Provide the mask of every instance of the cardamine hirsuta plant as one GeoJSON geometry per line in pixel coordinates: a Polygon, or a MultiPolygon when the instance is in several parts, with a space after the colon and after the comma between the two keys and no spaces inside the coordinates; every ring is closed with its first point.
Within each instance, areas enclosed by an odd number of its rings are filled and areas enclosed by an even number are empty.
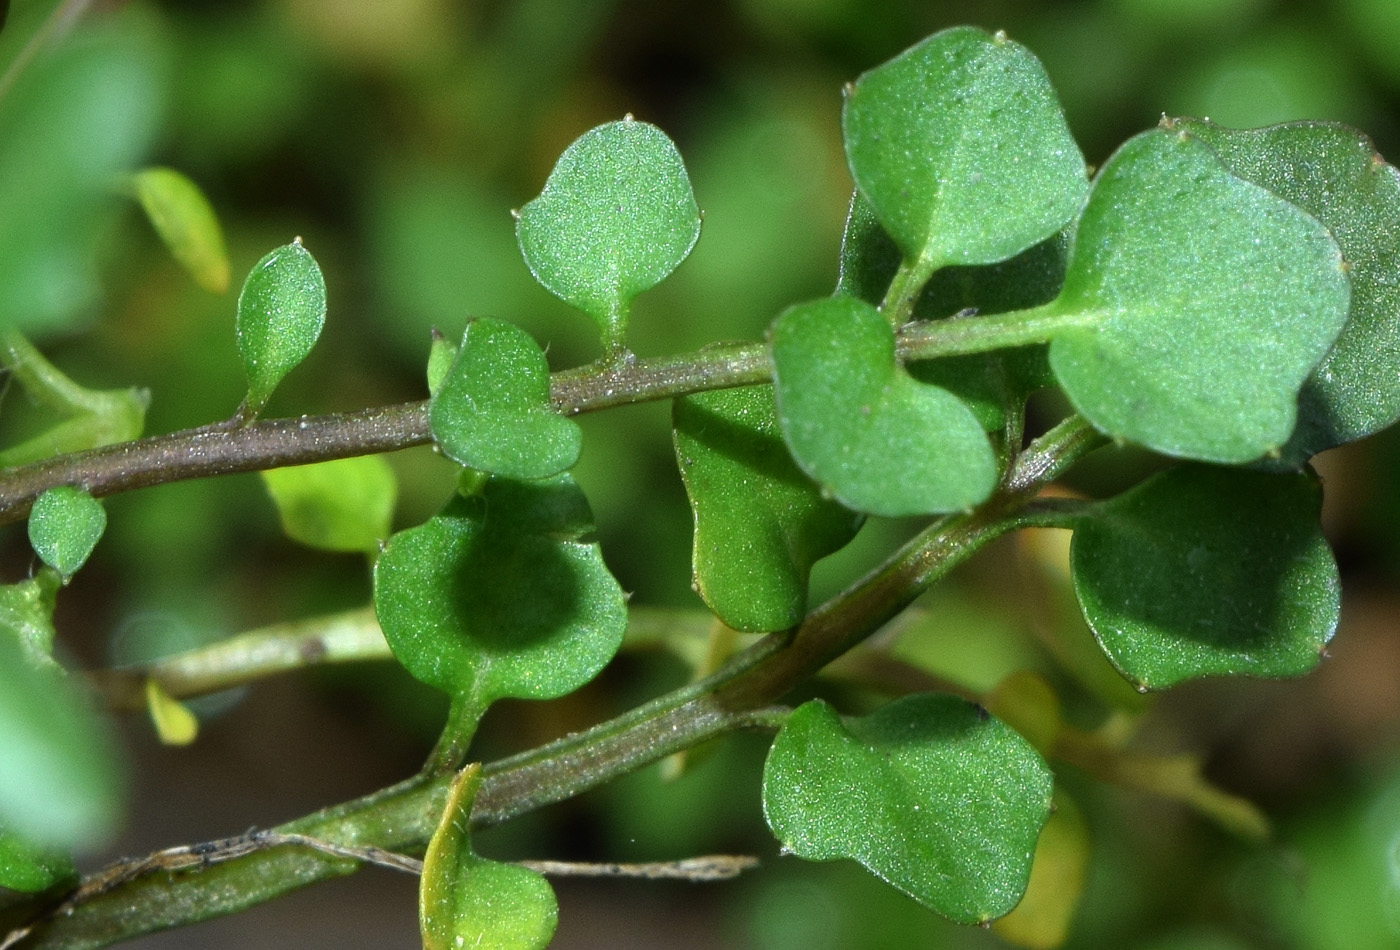
{"type": "MultiPolygon", "coordinates": [[[[538,196],[515,212],[519,250],[537,281],[596,323],[604,354],[596,362],[551,373],[539,343],[507,318],[480,316],[457,335],[424,341],[428,399],[334,416],[262,419],[269,395],[312,349],[329,314],[322,272],[301,238],[270,251],[250,272],[238,297],[233,341],[247,374],[247,397],[228,420],[139,439],[146,396],[137,390],[89,391],[63,374],[29,341],[43,322],[22,312],[1,315],[0,354],[11,384],[53,412],[51,430],[0,455],[0,521],[24,521],[39,567],[0,594],[0,948],[90,948],[240,910],[300,887],[378,863],[419,874],[423,946],[545,947],[558,913],[546,874],[570,867],[495,861],[473,851],[472,834],[740,729],[773,736],[761,777],[762,810],[784,860],[851,860],[938,915],[994,927],[1013,945],[1052,946],[1065,935],[1089,856],[1075,806],[1054,781],[1060,764],[1187,801],[1242,835],[1262,834],[1259,813],[1192,774],[1154,772],[1113,738],[1071,726],[1050,680],[1026,670],[982,695],[909,692],[862,716],[820,699],[790,702],[990,541],[1027,527],[1070,530],[1072,589],[1099,650],[1141,692],[1207,676],[1295,677],[1315,667],[1337,627],[1338,569],[1318,522],[1322,489],[1308,459],[1391,425],[1400,411],[1400,177],[1356,130],[1321,122],[1239,131],[1194,118],[1166,118],[1088,169],[1040,62],[1007,37],[964,26],[935,34],[847,86],[841,122],[854,187],[831,295],[777,312],[764,339],[639,360],[627,343],[631,302],[681,265],[701,235],[701,211],[679,152],[662,130],[629,116],[585,132],[561,156],[538,196]],[[443,735],[420,772],[393,786],[279,825],[77,872],[70,854],[120,820],[115,758],[95,701],[147,707],[167,741],[189,741],[196,725],[182,699],[308,663],[390,658],[451,699],[443,735]],[[299,623],[131,669],[70,672],[55,659],[54,605],[104,533],[103,497],[185,479],[259,470],[291,536],[313,546],[373,552],[373,610],[299,623]],[[629,601],[595,540],[589,504],[570,474],[583,445],[576,415],[649,400],[671,400],[675,457],[694,512],[693,587],[713,615],[709,674],[594,727],[495,761],[479,762],[471,740],[484,712],[499,699],[554,700],[589,683],[631,639],[694,636],[666,614],[629,601]],[[461,467],[455,492],[427,522],[393,534],[376,454],[429,442],[461,467]],[[813,563],[850,543],[869,518],[923,518],[923,528],[867,576],[824,603],[808,603],[813,563]],[[1112,498],[1082,498],[1055,483],[1097,448],[1136,445],[1162,457],[1156,473],[1112,498]],[[1047,427],[1027,425],[1027,397],[1046,389],[1060,392],[1063,417],[1047,427]]],[[[216,220],[197,188],[177,172],[150,168],[125,179],[173,251],[203,283],[228,281],[216,220]]],[[[742,856],[669,856],[673,861],[606,871],[707,880],[749,867],[742,856]]]]}

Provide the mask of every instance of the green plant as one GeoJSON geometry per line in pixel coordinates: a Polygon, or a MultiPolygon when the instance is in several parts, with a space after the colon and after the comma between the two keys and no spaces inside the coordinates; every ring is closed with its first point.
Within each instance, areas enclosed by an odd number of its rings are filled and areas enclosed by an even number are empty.
{"type": "MultiPolygon", "coordinates": [[[[1184,799],[1243,835],[1262,833],[1257,811],[1209,786],[1188,763],[1142,760],[1106,731],[1079,730],[1060,711],[1063,693],[1105,691],[1070,662],[1062,684],[1025,672],[976,697],[920,692],[846,719],[824,698],[778,706],[835,663],[858,661],[870,636],[994,538],[1025,528],[1071,529],[1074,592],[1104,655],[1140,691],[1214,675],[1295,676],[1314,667],[1337,625],[1337,567],[1317,524],[1321,486],[1306,465],[1313,453],[1377,432],[1400,416],[1395,324],[1400,178],[1354,130],[1310,122],[1244,132],[1179,118],[1130,139],[1090,178],[1039,62],[1007,38],[963,27],[936,34],[853,84],[842,115],[853,194],[835,295],[784,309],[764,342],[719,345],[667,358],[635,359],[626,340],[631,301],[681,264],[701,230],[697,202],[676,149],[659,129],[629,118],[596,128],[573,143],[516,224],[525,261],[540,283],[599,324],[603,358],[553,375],[535,340],[512,324],[484,317],[431,347],[426,401],[331,417],[258,420],[274,388],[310,351],[326,318],[326,288],[312,254],[296,240],[267,254],[245,281],[235,319],[248,396],[230,421],[138,441],[145,395],[78,387],[28,343],[63,311],[13,308],[0,351],[15,383],[61,418],[47,432],[7,450],[0,478],[0,520],[28,519],[39,570],[0,593],[0,850],[1,920],[22,947],[88,947],[240,909],[368,862],[420,870],[424,946],[543,946],[554,929],[554,897],[535,872],[475,855],[469,829],[498,824],[741,728],[777,732],[762,775],[764,816],[785,851],[812,860],[851,858],[932,910],[961,923],[991,922],[1014,943],[1052,945],[1073,911],[1087,845],[1068,797],[1052,813],[1052,761],[1184,799]],[[103,532],[102,495],[232,471],[262,471],[290,536],[374,557],[374,613],[331,618],[113,675],[107,690],[137,688],[168,737],[191,737],[181,698],[266,675],[270,647],[331,660],[392,657],[451,699],[446,729],[422,772],[398,785],[269,830],[118,863],[79,882],[67,855],[116,820],[118,767],[99,726],[54,658],[53,604],[103,532]],[[580,689],[632,638],[652,635],[686,651],[689,618],[630,604],[604,563],[586,499],[569,474],[583,441],[573,414],[673,398],[675,452],[695,513],[695,587],[715,616],[707,675],[591,729],[487,764],[473,762],[472,738],[485,710],[498,699],[553,699],[580,689]],[[373,454],[431,442],[462,467],[457,490],[432,519],[387,538],[392,489],[373,454]],[[919,533],[850,589],[809,610],[806,584],[814,562],[851,542],[867,516],[925,518],[919,533]],[[1070,499],[1046,490],[1088,454],[1113,442],[1144,446],[1164,459],[1162,470],[1106,500],[1070,499]],[[1048,389],[1064,396],[1063,418],[1028,439],[1027,398],[1048,389]]],[[[144,172],[128,185],[183,260],[216,285],[223,258],[212,215],[182,177],[144,172]]],[[[670,867],[700,878],[741,861],[670,867]]]]}

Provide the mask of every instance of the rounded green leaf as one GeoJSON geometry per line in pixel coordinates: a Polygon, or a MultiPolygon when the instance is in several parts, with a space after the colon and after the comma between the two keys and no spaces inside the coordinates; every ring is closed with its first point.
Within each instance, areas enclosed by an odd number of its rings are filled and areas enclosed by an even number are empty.
{"type": "Polygon", "coordinates": [[[1207,461],[1240,463],[1280,449],[1293,430],[1299,388],[1333,343],[1346,320],[1349,290],[1340,252],[1323,224],[1267,190],[1231,174],[1201,141],[1185,134],[1159,129],[1140,134],[1120,148],[1101,171],[1074,236],[1064,290],[1044,311],[1073,318],[1053,336],[1050,366],[1077,410],[1105,433],[1167,454],[1207,461]]]}
{"type": "Polygon", "coordinates": [[[319,337],[326,315],[326,289],[321,271],[313,257],[298,240],[270,252],[257,263],[247,277],[238,300],[236,323],[237,343],[249,385],[246,406],[250,413],[257,414],[282,379],[307,356],[319,337]]]}
{"type": "Polygon", "coordinates": [[[1088,187],[1086,168],[1042,65],[1028,50],[998,34],[994,36],[969,26],[939,32],[861,77],[848,91],[843,114],[846,151],[855,182],[902,253],[925,276],[944,264],[979,264],[1004,260],[1058,232],[1080,210],[1088,187]]]}
{"type": "Polygon", "coordinates": [[[590,315],[598,323],[609,351],[622,348],[629,303],[638,294],[663,280],[685,259],[699,237],[700,215],[684,164],[672,141],[658,127],[628,118],[591,129],[572,143],[559,159],[540,194],[518,212],[517,236],[525,261],[536,278],[550,292],[590,315]]]}
{"type": "Polygon", "coordinates": [[[854,510],[888,517],[964,510],[986,499],[995,485],[998,464],[978,418],[954,395],[943,389],[917,382],[896,363],[893,330],[875,307],[850,297],[838,296],[791,307],[776,320],[771,333],[778,413],[785,439],[797,463],[841,502],[854,510]]]}
{"type": "Polygon", "coordinates": [[[765,385],[701,393],[675,400],[673,414],[675,452],[695,519],[693,550],[694,586],[707,605],[732,629],[744,631],[784,630],[800,621],[806,610],[809,573],[814,562],[844,546],[854,537],[864,518],[823,496],[820,489],[796,465],[783,442],[775,411],[773,387],[765,385]]]}
{"type": "Polygon", "coordinates": [[[577,460],[582,447],[582,431],[576,422],[559,414],[550,404],[549,370],[544,352],[526,331],[511,324],[491,319],[477,319],[468,324],[458,355],[432,399],[429,418],[435,441],[447,456],[468,467],[513,478],[536,479],[549,477],[570,468],[577,460]]]}
{"type": "Polygon", "coordinates": [[[75,884],[78,877],[72,861],[67,854],[35,846],[4,827],[0,827],[0,888],[31,894],[42,892],[62,884],[75,884]]]}
{"type": "Polygon", "coordinates": [[[1316,478],[1307,472],[1277,474],[1185,464],[1152,477],[1130,491],[1098,505],[1075,526],[1071,554],[1074,587],[1083,612],[1102,648],[1123,675],[1142,689],[1164,688],[1186,679],[1208,675],[1297,676],[1315,667],[1339,620],[1340,588],[1336,564],[1318,523],[1322,493],[1316,478]]]}
{"type": "MultiPolygon", "coordinates": [[[[913,310],[915,318],[938,319],[970,312],[986,316],[1046,304],[1057,296],[1063,284],[1068,241],[1062,232],[1005,261],[988,265],[951,266],[940,269],[925,286],[913,310]]],[[[1052,384],[1043,345],[915,362],[907,365],[911,375],[919,381],[936,385],[954,393],[969,407],[987,432],[1003,429],[1009,408],[1022,401],[1032,391],[1052,384]]],[[[902,260],[898,248],[877,221],[868,201],[858,192],[853,193],[842,241],[837,291],[879,306],[902,260]]]]}
{"type": "Polygon", "coordinates": [[[767,822],[786,850],[808,860],[852,859],[924,905],[957,922],[980,923],[1005,914],[1017,904],[1026,888],[1037,838],[1049,812],[1053,779],[1042,757],[1018,734],[974,705],[949,696],[921,694],[891,702],[871,716],[843,721],[823,700],[810,701],[793,712],[773,743],[763,774],[763,801],[767,822]]]}
{"type": "Polygon", "coordinates": [[[28,521],[28,534],[32,547],[42,560],[66,580],[85,564],[106,528],[106,515],[102,504],[81,489],[71,486],[60,486],[46,491],[34,502],[28,521]]]}
{"type": "Polygon", "coordinates": [[[55,850],[90,849],[109,834],[120,815],[122,794],[120,772],[109,735],[81,695],[77,695],[55,663],[33,663],[4,614],[0,614],[0,763],[0,826],[23,829],[26,839],[36,847],[55,850]]]}
{"type": "Polygon", "coordinates": [[[425,853],[420,884],[420,924],[424,950],[460,950],[465,947],[486,950],[541,950],[549,944],[557,925],[558,905],[551,887],[542,875],[523,867],[488,860],[475,855],[470,845],[470,808],[481,779],[481,766],[475,762],[457,774],[449,791],[447,807],[425,853]]]}
{"type": "Polygon", "coordinates": [[[585,498],[566,474],[541,482],[519,482],[492,476],[472,498],[457,497],[425,524],[393,535],[376,563],[373,598],[379,621],[394,655],[417,679],[456,696],[468,697],[481,706],[502,697],[545,699],[567,694],[587,682],[610,660],[620,646],[627,620],[624,594],[604,564],[598,546],[584,539],[594,528],[585,498]]]}
{"type": "Polygon", "coordinates": [[[1173,120],[1170,125],[1204,141],[1234,174],[1258,184],[1303,209],[1327,227],[1340,246],[1351,287],[1349,317],[1334,346],[1308,378],[1299,395],[1298,425],[1282,451],[1282,463],[1298,466],[1317,452],[1371,435],[1400,419],[1400,258],[1400,171],[1383,161],[1367,137],[1341,124],[1305,122],[1254,130],[1231,130],[1203,120],[1173,120]]]}
{"type": "Polygon", "coordinates": [[[374,551],[382,540],[388,537],[397,493],[397,485],[393,470],[382,456],[372,455],[266,470],[260,473],[265,486],[277,509],[282,528],[288,537],[313,548],[342,552],[374,551]]]}
{"type": "Polygon", "coordinates": [[[199,286],[214,293],[226,293],[230,282],[230,267],[220,226],[212,206],[196,184],[180,172],[164,167],[151,167],[132,175],[132,186],[138,200],[157,233],[175,258],[191,275],[199,286]]]}

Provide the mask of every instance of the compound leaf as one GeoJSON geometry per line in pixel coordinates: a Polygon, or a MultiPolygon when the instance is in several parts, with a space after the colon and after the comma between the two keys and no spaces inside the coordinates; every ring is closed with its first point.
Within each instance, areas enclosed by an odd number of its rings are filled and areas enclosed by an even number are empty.
{"type": "Polygon", "coordinates": [[[1184,464],[1154,476],[1128,492],[1095,506],[1075,527],[1071,555],[1075,591],[1085,617],[1106,654],[1125,677],[1143,689],[1164,688],[1189,678],[1211,675],[1296,676],[1312,670],[1335,629],[1340,609],[1338,569],[1318,523],[1322,489],[1311,472],[1275,473],[1184,464]]]}
{"type": "Polygon", "coordinates": [[[1346,319],[1350,291],[1338,247],[1323,225],[1281,197],[1231,174],[1204,143],[1189,135],[1160,129],[1140,134],[1120,148],[1100,172],[1075,233],[1063,292],[1041,311],[1072,319],[1054,334],[1050,348],[1050,365],[1076,409],[1104,433],[1168,454],[1205,461],[1241,463],[1278,450],[1293,432],[1299,388],[1334,342],[1346,319]]]}
{"type": "Polygon", "coordinates": [[[28,520],[28,534],[32,547],[42,560],[66,581],[86,562],[100,539],[106,527],[106,515],[102,504],[82,489],[71,486],[60,486],[46,490],[34,503],[28,520]]]}
{"type": "Polygon", "coordinates": [[[501,697],[547,699],[567,694],[591,679],[619,649],[627,620],[624,595],[603,562],[598,546],[584,538],[593,530],[591,514],[581,491],[566,474],[536,483],[493,477],[485,480],[476,496],[455,498],[438,514],[422,525],[394,534],[375,565],[374,604],[385,637],[398,660],[417,678],[456,697],[467,697],[480,708],[501,697]]]}
{"type": "Polygon", "coordinates": [[[843,720],[822,700],[809,701],[792,713],[775,740],[763,772],[763,801],[767,822],[786,850],[809,860],[854,859],[881,878],[940,914],[959,922],[980,923],[1005,914],[1022,898],[1030,875],[1033,849],[1050,809],[1052,778],[1041,756],[1015,732],[974,705],[946,695],[919,694],[893,701],[869,717],[843,720]]]}
{"type": "Polygon", "coordinates": [[[771,333],[778,413],[785,440],[800,466],[852,510],[892,517],[967,509],[989,496],[997,476],[997,462],[984,430],[972,412],[951,392],[915,381],[895,360],[894,337],[889,323],[873,306],[850,297],[838,296],[791,307],[776,320],[771,333]]]}
{"type": "Polygon", "coordinates": [[[925,276],[944,264],[980,264],[1004,260],[1059,231],[1081,207],[1088,187],[1085,164],[1041,64],[1027,48],[968,26],[939,32],[861,77],[849,90],[842,115],[846,150],[855,183],[903,254],[925,276]]]}
{"type": "Polygon", "coordinates": [[[236,337],[249,385],[245,408],[249,415],[257,415],[281,380],[307,356],[319,337],[326,317],[326,289],[320,267],[298,239],[268,253],[253,268],[246,279],[237,304],[236,337]]]}
{"type": "Polygon", "coordinates": [[[1298,425],[1282,451],[1282,463],[1297,467],[1317,452],[1371,435],[1400,419],[1400,247],[1400,171],[1383,161],[1365,135],[1335,123],[1300,122],[1254,130],[1231,130],[1203,120],[1173,120],[1170,125],[1204,141],[1235,175],[1256,183],[1303,209],[1327,227],[1341,248],[1351,286],[1349,317],[1335,344],[1305,382],[1299,395],[1298,425]]]}
{"type": "Polygon", "coordinates": [[[742,631],[778,631],[795,625],[806,612],[808,579],[813,563],[850,542],[864,518],[823,496],[819,487],[798,468],[783,442],[776,416],[772,386],[763,385],[696,394],[675,400],[673,414],[675,452],[695,518],[693,552],[694,584],[706,604],[731,628],[742,631]]]}
{"type": "Polygon", "coordinates": [[[491,319],[476,319],[469,324],[455,360],[432,399],[430,421],[435,441],[447,456],[468,467],[513,478],[536,479],[549,477],[570,468],[577,460],[582,447],[582,432],[577,423],[553,410],[549,400],[549,372],[544,352],[527,332],[511,324],[491,319]]]}
{"type": "Polygon", "coordinates": [[[700,216],[688,175],[675,145],[658,127],[628,118],[596,127],[580,136],[559,158],[540,195],[519,210],[516,233],[525,261],[537,279],[547,290],[591,316],[599,326],[609,355],[621,351],[631,299],[663,280],[687,257],[699,236],[700,216]]]}

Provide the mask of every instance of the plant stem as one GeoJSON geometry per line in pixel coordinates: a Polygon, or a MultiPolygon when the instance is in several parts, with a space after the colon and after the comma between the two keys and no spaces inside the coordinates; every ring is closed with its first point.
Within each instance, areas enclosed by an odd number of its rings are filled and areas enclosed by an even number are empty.
{"type": "MultiPolygon", "coordinates": [[[[42,491],[61,485],[78,485],[95,497],[184,480],[260,470],[405,449],[431,442],[427,400],[340,414],[260,421],[244,425],[234,420],[60,456],[0,471],[0,524],[22,520],[42,491]]],[[[710,347],[687,355],[589,366],[558,372],[551,377],[551,401],[560,412],[569,415],[697,392],[770,382],[773,374],[767,346],[754,343],[710,347]]],[[[1036,319],[1026,320],[1006,315],[906,324],[896,336],[900,360],[915,360],[1039,341],[1050,323],[1036,319]]],[[[1069,318],[1058,318],[1057,326],[1067,325],[1069,318]]]]}
{"type": "MultiPolygon", "coordinates": [[[[473,806],[472,825],[487,826],[574,796],[666,756],[739,728],[772,728],[778,718],[771,704],[877,630],[935,581],[1015,523],[1015,516],[1044,485],[1105,440],[1075,416],[1045,434],[1016,459],[1000,491],[977,511],[942,518],[902,548],[885,565],[811,613],[795,630],[770,635],[734,657],[721,671],[587,731],[489,765],[473,806]]],[[[28,950],[94,948],[138,935],[232,913],[313,882],[355,871],[357,862],[313,850],[288,847],[260,851],[222,863],[124,879],[40,923],[18,945],[28,950]]],[[[419,776],[364,798],[326,809],[275,829],[276,833],[306,835],[338,846],[421,852],[442,812],[451,775],[419,776]]]]}
{"type": "MultiPolygon", "coordinates": [[[[166,694],[178,700],[242,686],[272,676],[323,664],[387,661],[393,656],[370,606],[341,613],[266,626],[215,643],[134,666],[88,672],[85,677],[110,710],[139,711],[146,707],[145,683],[154,678],[166,694]]],[[[706,610],[630,606],[628,624],[623,649],[668,648],[690,662],[703,655],[716,619],[706,610]]]]}

